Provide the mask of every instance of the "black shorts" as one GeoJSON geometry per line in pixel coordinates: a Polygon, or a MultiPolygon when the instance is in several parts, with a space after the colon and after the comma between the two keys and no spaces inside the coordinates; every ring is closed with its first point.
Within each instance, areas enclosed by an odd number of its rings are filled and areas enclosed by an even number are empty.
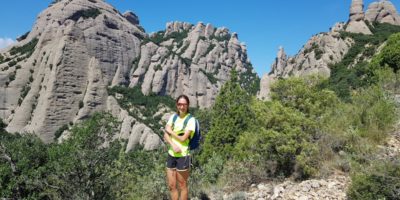
{"type": "Polygon", "coordinates": [[[166,167],[170,169],[175,169],[178,171],[185,171],[189,169],[191,164],[191,161],[190,156],[178,157],[174,157],[168,154],[167,162],[166,163],[166,167]]]}

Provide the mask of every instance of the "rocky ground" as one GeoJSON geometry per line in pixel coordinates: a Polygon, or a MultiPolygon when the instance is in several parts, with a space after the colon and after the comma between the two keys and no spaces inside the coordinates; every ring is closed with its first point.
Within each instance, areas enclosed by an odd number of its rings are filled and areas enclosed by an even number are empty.
{"type": "Polygon", "coordinates": [[[335,175],[327,179],[313,179],[300,182],[296,182],[288,180],[278,183],[261,183],[257,185],[252,186],[249,191],[243,192],[238,192],[231,194],[227,194],[222,198],[228,200],[233,199],[262,200],[317,200],[321,199],[334,200],[332,199],[339,200],[346,199],[346,190],[349,183],[349,177],[342,175],[335,175]]]}
{"type": "MultiPolygon", "coordinates": [[[[318,200],[322,199],[327,200],[342,200],[346,199],[346,191],[351,178],[343,174],[336,174],[326,179],[313,179],[300,182],[295,182],[288,180],[282,182],[274,183],[270,182],[253,185],[247,192],[237,192],[230,194],[225,194],[223,197],[224,200],[297,200],[318,200]]],[[[395,132],[390,136],[385,144],[379,147],[380,149],[381,158],[392,160],[398,158],[400,155],[400,120],[395,132]]],[[[214,199],[221,199],[219,198],[211,198],[214,199]]]]}

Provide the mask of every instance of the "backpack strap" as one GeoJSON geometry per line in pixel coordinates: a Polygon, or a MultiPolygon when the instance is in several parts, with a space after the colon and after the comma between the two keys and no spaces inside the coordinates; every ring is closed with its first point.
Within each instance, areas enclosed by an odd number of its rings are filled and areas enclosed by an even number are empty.
{"type": "MultiPolygon", "coordinates": [[[[188,123],[188,122],[192,117],[192,115],[191,114],[187,114],[190,116],[187,116],[185,120],[183,125],[183,129],[182,129],[183,131],[186,127],[188,123]]],[[[190,134],[189,136],[189,140],[191,140],[193,138],[190,134]]],[[[195,129],[194,132],[196,131],[195,129]]]]}
{"type": "MultiPolygon", "coordinates": [[[[185,119],[183,123],[182,131],[183,130],[186,128],[186,127],[188,123],[188,122],[192,116],[193,115],[189,114],[188,115],[185,119]]],[[[173,117],[172,128],[172,130],[174,130],[174,126],[176,121],[178,117],[178,114],[175,113],[173,117]]]]}
{"type": "Polygon", "coordinates": [[[176,121],[178,117],[178,114],[175,113],[173,117],[172,125],[171,129],[172,127],[172,130],[174,130],[174,126],[176,121]]]}
{"type": "Polygon", "coordinates": [[[192,114],[188,114],[188,115],[184,121],[182,130],[184,130],[186,127],[188,123],[188,122],[192,116],[190,115],[192,114]]]}

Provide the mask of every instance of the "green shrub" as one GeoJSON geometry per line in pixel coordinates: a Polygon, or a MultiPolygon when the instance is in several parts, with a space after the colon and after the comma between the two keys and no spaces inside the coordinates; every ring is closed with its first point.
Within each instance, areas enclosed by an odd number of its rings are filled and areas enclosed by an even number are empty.
{"type": "Polygon", "coordinates": [[[374,23],[372,29],[373,35],[368,35],[345,32],[341,32],[341,37],[344,38],[351,37],[355,42],[343,58],[342,61],[331,66],[331,75],[327,85],[327,87],[336,92],[338,96],[347,101],[350,101],[351,90],[368,86],[374,83],[374,70],[378,67],[382,67],[386,64],[391,67],[397,72],[396,58],[398,42],[396,35],[392,36],[393,39],[388,41],[388,45],[383,49],[387,49],[380,54],[377,58],[373,58],[379,60],[378,65],[372,65],[365,63],[358,63],[353,67],[349,67],[353,63],[358,55],[370,57],[375,53],[374,51],[389,38],[389,36],[400,31],[400,27],[388,24],[374,23]],[[366,47],[368,43],[368,47],[366,47]]]}
{"type": "Polygon", "coordinates": [[[314,52],[315,52],[315,56],[316,60],[320,60],[322,58],[323,52],[323,51],[318,48],[316,48],[314,52]]]}
{"type": "Polygon", "coordinates": [[[360,132],[361,136],[369,138],[371,141],[375,141],[377,143],[381,143],[385,138],[385,133],[392,128],[392,126],[396,121],[397,117],[396,112],[396,107],[394,102],[387,94],[387,93],[377,86],[372,86],[364,90],[360,90],[358,94],[353,95],[352,99],[355,106],[357,110],[356,111],[359,115],[359,122],[360,132]]]}
{"type": "Polygon", "coordinates": [[[215,44],[211,43],[208,47],[205,53],[204,52],[204,56],[208,55],[216,46],[215,44]]]}
{"type": "Polygon", "coordinates": [[[117,199],[167,199],[169,195],[169,191],[167,189],[167,184],[165,180],[165,168],[164,163],[166,159],[166,153],[160,150],[152,151],[148,151],[137,149],[125,154],[122,150],[110,166],[109,173],[109,178],[111,181],[111,190],[116,198],[117,199]],[[136,161],[141,160],[141,163],[136,161]]]}
{"type": "Polygon", "coordinates": [[[28,85],[25,85],[21,90],[21,92],[18,105],[19,105],[21,104],[23,100],[26,96],[30,90],[32,88],[28,85]]]}
{"type": "Polygon", "coordinates": [[[153,67],[155,72],[156,71],[162,70],[162,66],[159,64],[157,65],[156,65],[153,67]]]}
{"type": "Polygon", "coordinates": [[[27,57],[31,57],[30,56],[33,52],[39,40],[36,38],[35,38],[31,40],[31,41],[24,45],[19,47],[15,47],[11,48],[10,53],[12,55],[18,54],[19,52],[22,56],[22,54],[27,54],[27,57]]]}
{"type": "Polygon", "coordinates": [[[221,174],[225,163],[225,158],[220,155],[214,152],[210,158],[209,159],[207,163],[201,166],[203,172],[200,177],[202,182],[215,184],[216,183],[218,179],[220,174],[221,174]]]}
{"type": "Polygon", "coordinates": [[[181,48],[179,53],[178,54],[179,56],[184,53],[189,46],[188,42],[187,44],[186,42],[185,46],[184,46],[181,48]]]}
{"type": "Polygon", "coordinates": [[[74,21],[78,21],[81,17],[85,19],[91,18],[95,19],[97,16],[101,14],[101,11],[99,9],[95,8],[91,8],[84,10],[80,10],[76,11],[73,15],[68,18],[74,21]]]}
{"type": "Polygon", "coordinates": [[[189,58],[185,58],[181,57],[182,63],[186,65],[188,67],[190,67],[192,63],[192,60],[189,58]]]}
{"type": "Polygon", "coordinates": [[[380,65],[384,66],[387,65],[395,71],[393,72],[397,72],[400,68],[400,33],[396,33],[398,34],[393,34],[388,40],[386,45],[382,50],[380,56],[381,54],[380,61],[380,65]]]}
{"type": "Polygon", "coordinates": [[[345,152],[351,155],[355,155],[354,159],[363,162],[365,162],[357,158],[359,156],[364,157],[368,157],[375,152],[377,144],[381,144],[386,138],[387,134],[392,128],[395,122],[398,118],[396,106],[388,93],[384,91],[379,86],[372,86],[368,88],[355,91],[351,96],[352,102],[335,104],[335,108],[327,109],[324,118],[320,132],[327,133],[320,139],[322,150],[320,151],[329,152],[330,150],[334,153],[345,152]]]}
{"type": "Polygon", "coordinates": [[[180,43],[182,41],[187,38],[188,32],[189,31],[183,30],[185,31],[178,32],[174,32],[168,35],[164,40],[165,41],[169,40],[171,38],[175,39],[174,40],[174,42],[180,43]]]}
{"type": "Polygon", "coordinates": [[[61,136],[63,132],[69,128],[68,124],[66,124],[62,126],[58,129],[57,130],[55,133],[54,141],[55,139],[55,141],[61,136]]]}
{"type": "Polygon", "coordinates": [[[14,81],[16,77],[16,73],[14,72],[10,74],[9,77],[9,82],[10,82],[14,81]]]}
{"type": "Polygon", "coordinates": [[[162,42],[165,41],[164,38],[165,31],[160,31],[154,34],[150,37],[145,38],[142,42],[142,44],[145,44],[149,42],[152,42],[158,45],[162,42]]]}
{"type": "Polygon", "coordinates": [[[214,39],[218,41],[218,42],[229,41],[231,37],[231,35],[229,34],[227,34],[223,36],[218,36],[212,35],[210,36],[210,40],[213,40],[214,39]]]}
{"type": "Polygon", "coordinates": [[[315,133],[315,122],[305,117],[304,114],[292,108],[286,107],[277,101],[269,102],[260,102],[256,101],[253,106],[252,110],[257,114],[253,121],[253,126],[247,131],[242,134],[238,143],[235,147],[234,154],[236,160],[246,163],[251,163],[255,166],[270,166],[261,171],[269,172],[269,175],[274,177],[282,175],[287,176],[295,175],[299,178],[312,176],[317,174],[318,164],[317,147],[313,140],[315,133]],[[276,163],[272,165],[266,163],[276,163]]]}
{"type": "Polygon", "coordinates": [[[352,200],[387,199],[398,199],[400,196],[400,164],[397,162],[386,162],[378,161],[371,166],[366,169],[360,169],[360,171],[352,174],[351,179],[351,184],[348,189],[347,194],[348,198],[352,200]]]}
{"type": "Polygon", "coordinates": [[[2,119],[0,119],[0,133],[4,131],[4,129],[7,125],[8,124],[4,123],[2,119]]]}
{"type": "Polygon", "coordinates": [[[12,67],[16,65],[17,63],[17,62],[13,60],[9,62],[8,65],[10,67],[12,67]]]}
{"type": "Polygon", "coordinates": [[[329,90],[320,88],[320,84],[325,80],[323,78],[315,76],[309,76],[311,77],[299,78],[292,78],[281,80],[277,82],[271,86],[271,99],[281,102],[285,106],[293,108],[303,113],[307,116],[319,119],[323,114],[327,108],[332,108],[340,101],[333,92],[329,90]]]}
{"type": "Polygon", "coordinates": [[[0,188],[1,186],[0,196],[4,198],[27,199],[39,199],[40,193],[44,193],[46,187],[43,183],[43,177],[46,177],[48,172],[45,166],[49,159],[47,152],[46,145],[36,136],[28,134],[22,136],[19,134],[10,134],[3,131],[0,135],[0,151],[2,155],[2,159],[0,159],[0,188]]]}
{"type": "Polygon", "coordinates": [[[81,99],[79,102],[79,109],[83,108],[84,104],[84,103],[81,99]]]}
{"type": "Polygon", "coordinates": [[[225,83],[216,99],[211,116],[211,126],[210,130],[207,134],[200,157],[200,163],[205,164],[214,151],[226,158],[231,157],[234,146],[242,132],[247,129],[253,116],[253,115],[248,104],[252,98],[242,89],[238,83],[236,70],[231,72],[231,79],[225,83]]]}
{"type": "Polygon", "coordinates": [[[134,59],[132,62],[132,72],[136,72],[135,71],[138,67],[139,66],[140,56],[139,56],[135,58],[134,59]]]}
{"type": "Polygon", "coordinates": [[[22,40],[26,39],[30,32],[31,31],[29,31],[25,33],[16,39],[19,41],[23,41],[22,40]]]}
{"type": "Polygon", "coordinates": [[[117,100],[120,106],[126,110],[128,110],[130,115],[133,116],[141,122],[147,125],[151,128],[157,133],[161,134],[160,129],[162,125],[159,124],[160,120],[161,120],[160,116],[156,117],[153,117],[158,110],[158,105],[164,105],[168,107],[172,110],[176,109],[175,108],[175,100],[168,96],[162,96],[154,94],[147,95],[147,96],[142,93],[140,87],[136,86],[132,88],[129,88],[120,86],[116,86],[108,90],[109,95],[114,95],[118,93],[123,95],[123,98],[117,100]],[[143,116],[141,116],[136,112],[140,112],[143,116]]]}
{"type": "Polygon", "coordinates": [[[201,69],[199,71],[203,73],[212,84],[216,84],[218,80],[215,76],[215,75],[211,73],[207,73],[205,70],[201,69]]]}

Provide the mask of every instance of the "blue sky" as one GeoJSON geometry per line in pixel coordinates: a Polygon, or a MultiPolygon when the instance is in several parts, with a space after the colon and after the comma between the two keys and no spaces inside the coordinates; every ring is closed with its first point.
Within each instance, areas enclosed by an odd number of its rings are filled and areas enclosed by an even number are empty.
{"type": "MultiPolygon", "coordinates": [[[[260,76],[270,71],[270,66],[274,61],[279,46],[283,46],[288,55],[295,55],[311,36],[321,32],[325,32],[337,22],[347,21],[351,0],[269,0],[249,0],[245,1],[233,0],[205,0],[199,1],[187,0],[106,0],[122,13],[129,9],[139,16],[140,23],[148,33],[164,30],[167,22],[174,21],[189,22],[195,24],[199,22],[210,23],[217,27],[226,27],[232,32],[238,32],[239,40],[247,45],[248,55],[256,71],[260,76]]],[[[8,41],[13,40],[31,29],[38,14],[49,5],[52,0],[5,0],[1,2],[0,13],[0,46],[8,41]]],[[[396,8],[400,9],[400,0],[391,0],[396,8]]],[[[375,0],[364,0],[365,9],[375,0]]]]}

